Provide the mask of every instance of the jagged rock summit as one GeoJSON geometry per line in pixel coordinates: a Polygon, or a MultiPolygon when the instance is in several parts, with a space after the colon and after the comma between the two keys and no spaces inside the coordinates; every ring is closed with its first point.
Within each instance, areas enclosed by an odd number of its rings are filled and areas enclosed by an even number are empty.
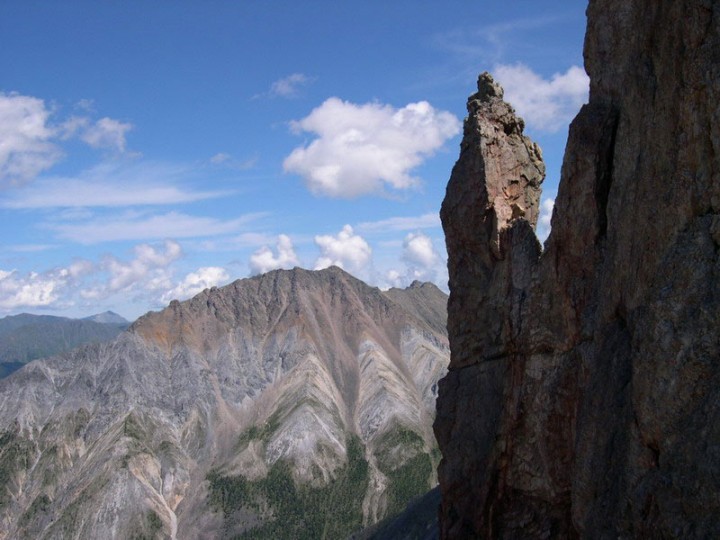
{"type": "Polygon", "coordinates": [[[437,453],[431,429],[437,383],[446,371],[449,353],[444,327],[446,296],[431,284],[383,293],[337,268],[315,271],[281,270],[205,291],[185,302],[172,302],[166,309],[143,316],[115,341],[85,347],[56,357],[32,363],[0,383],[0,538],[264,538],[341,537],[401,510],[409,498],[432,487],[437,453]],[[418,315],[407,307],[416,305],[424,308],[418,315]]]}
{"type": "Polygon", "coordinates": [[[720,182],[720,1],[590,0],[584,60],[591,81],[590,98],[571,125],[550,236],[543,252],[532,231],[540,167],[526,140],[511,134],[520,123],[500,100],[503,93],[483,75],[478,94],[471,96],[460,157],[451,177],[441,215],[447,238],[451,295],[449,302],[450,374],[441,382],[435,430],[443,457],[439,471],[442,500],[440,525],[442,538],[720,538],[720,182]]]}

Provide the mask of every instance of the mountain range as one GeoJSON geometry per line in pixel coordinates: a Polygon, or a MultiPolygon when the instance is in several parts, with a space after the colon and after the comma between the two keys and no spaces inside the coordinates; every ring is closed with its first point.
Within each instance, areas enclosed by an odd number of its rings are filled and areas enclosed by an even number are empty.
{"type": "Polygon", "coordinates": [[[43,315],[22,314],[0,318],[0,378],[8,375],[30,361],[68,351],[83,344],[110,341],[129,326],[129,322],[114,312],[107,312],[80,319],[43,315]]]}
{"type": "Polygon", "coordinates": [[[111,342],[92,344],[28,365],[0,383],[0,532],[0,538],[343,538],[402,510],[408,501],[427,492],[436,482],[435,470],[439,456],[431,428],[438,381],[445,374],[450,355],[445,331],[447,296],[431,284],[415,283],[406,289],[383,291],[369,286],[336,267],[320,271],[280,270],[207,290],[185,302],[174,301],[163,311],[147,313],[111,342]]]}

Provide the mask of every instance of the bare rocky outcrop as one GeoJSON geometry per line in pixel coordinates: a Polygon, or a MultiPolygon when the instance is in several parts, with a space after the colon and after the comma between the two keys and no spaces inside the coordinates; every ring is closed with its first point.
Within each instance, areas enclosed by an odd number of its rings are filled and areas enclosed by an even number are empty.
{"type": "Polygon", "coordinates": [[[707,538],[720,536],[720,266],[720,3],[713,1],[590,0],[584,62],[591,79],[590,99],[571,125],[551,232],[543,252],[532,233],[541,168],[532,146],[506,126],[520,125],[487,75],[480,78],[479,93],[470,98],[461,155],[451,177],[441,215],[447,238],[451,292],[449,304],[450,372],[441,383],[435,430],[444,458],[438,471],[442,496],[441,533],[444,538],[665,538],[707,538]],[[522,193],[506,191],[507,185],[516,186],[522,193]]]}
{"type": "Polygon", "coordinates": [[[0,538],[297,538],[300,532],[339,538],[399,511],[409,498],[432,488],[437,451],[431,429],[437,382],[445,373],[450,354],[444,329],[446,296],[431,283],[382,292],[335,267],[319,271],[280,270],[207,290],[184,302],[172,302],[166,309],[143,316],[117,339],[31,363],[0,382],[0,538]]]}

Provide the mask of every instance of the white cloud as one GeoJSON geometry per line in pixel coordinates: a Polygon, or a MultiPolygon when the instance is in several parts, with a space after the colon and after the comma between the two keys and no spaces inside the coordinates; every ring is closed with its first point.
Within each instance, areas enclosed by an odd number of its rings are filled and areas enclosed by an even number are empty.
{"type": "Polygon", "coordinates": [[[82,276],[92,273],[96,267],[92,262],[82,259],[78,259],[72,263],[69,267],[61,269],[58,273],[63,277],[69,277],[73,279],[76,279],[82,276]]]}
{"type": "Polygon", "coordinates": [[[378,232],[395,231],[414,230],[426,228],[432,228],[441,226],[439,215],[436,211],[418,216],[406,217],[394,217],[372,222],[364,222],[357,225],[358,229],[365,232],[378,232]]]}
{"type": "Polygon", "coordinates": [[[63,122],[54,124],[49,122],[54,112],[46,107],[43,99],[12,93],[0,93],[0,187],[20,185],[32,179],[55,164],[64,156],[57,142],[78,137],[93,148],[107,148],[119,152],[124,152],[126,148],[125,134],[132,128],[131,124],[105,117],[95,121],[86,116],[73,116],[63,122]]]}
{"type": "Polygon", "coordinates": [[[251,255],[249,263],[252,275],[262,274],[274,269],[283,268],[288,269],[293,267],[299,265],[299,261],[290,238],[284,234],[278,236],[276,247],[277,253],[277,257],[273,252],[271,248],[266,245],[262,247],[251,255]]]}
{"type": "Polygon", "coordinates": [[[226,283],[230,279],[229,275],[225,269],[220,267],[203,267],[195,271],[190,273],[176,286],[162,295],[160,300],[164,303],[167,303],[174,299],[183,300],[192,297],[206,289],[226,283]]]}
{"type": "Polygon", "coordinates": [[[393,268],[385,273],[385,282],[383,286],[394,287],[406,287],[416,280],[434,282],[442,288],[447,289],[443,281],[447,281],[446,261],[435,248],[431,238],[420,232],[408,234],[403,241],[401,260],[404,265],[404,271],[393,268]]]}
{"type": "Polygon", "coordinates": [[[437,111],[427,102],[412,103],[400,109],[377,103],[358,105],[335,98],[330,98],[303,119],[292,123],[293,131],[314,133],[319,137],[308,145],[294,149],[283,163],[285,171],[301,175],[313,194],[349,198],[370,194],[382,194],[386,187],[396,190],[403,190],[417,186],[420,181],[409,173],[441,147],[445,141],[460,132],[460,121],[449,112],[437,111]]]}
{"type": "Polygon", "coordinates": [[[405,239],[403,247],[403,260],[407,262],[409,266],[425,269],[429,269],[435,266],[439,262],[440,258],[434,247],[431,239],[427,236],[421,233],[409,233],[405,239]]]}
{"type": "Polygon", "coordinates": [[[541,203],[540,208],[540,213],[537,226],[537,235],[540,241],[544,242],[550,234],[551,228],[551,221],[555,200],[552,198],[544,198],[541,203]]]}
{"type": "Polygon", "coordinates": [[[17,271],[0,271],[0,310],[9,311],[21,308],[34,308],[55,306],[61,304],[61,298],[70,286],[75,284],[80,277],[93,271],[94,265],[88,261],[78,260],[65,268],[57,268],[44,273],[31,272],[24,276],[20,275],[17,271]]]}
{"type": "Polygon", "coordinates": [[[82,222],[45,224],[45,227],[51,229],[61,238],[88,245],[102,242],[126,240],[140,240],[170,238],[187,238],[220,235],[237,232],[248,223],[264,214],[248,214],[236,219],[223,221],[216,218],[192,216],[176,212],[149,216],[130,213],[126,215],[106,218],[99,218],[82,222]]]}
{"type": "Polygon", "coordinates": [[[108,275],[107,282],[82,290],[80,295],[87,299],[96,299],[105,298],[115,293],[141,290],[142,292],[168,290],[172,288],[170,265],[182,256],[182,249],[176,241],[166,240],[161,248],[147,244],[142,244],[135,246],[134,251],[135,257],[128,262],[122,261],[113,256],[107,256],[102,263],[102,268],[108,275]]]}
{"type": "Polygon", "coordinates": [[[54,276],[42,275],[33,272],[24,277],[20,276],[15,272],[8,272],[0,271],[0,309],[7,311],[23,307],[41,307],[51,305],[59,299],[59,290],[64,285],[64,281],[54,276]]]}
{"type": "Polygon", "coordinates": [[[306,75],[301,73],[293,73],[293,74],[273,82],[270,88],[269,95],[273,97],[278,97],[289,98],[297,96],[300,89],[310,83],[312,79],[306,75]]]}
{"type": "Polygon", "coordinates": [[[90,124],[90,119],[85,116],[72,116],[61,123],[57,129],[57,134],[61,140],[67,140],[76,136],[83,130],[87,129],[90,124]]]}
{"type": "Polygon", "coordinates": [[[51,140],[55,135],[54,129],[47,124],[51,113],[41,99],[14,93],[8,94],[0,93],[0,187],[21,184],[31,179],[57,162],[62,156],[62,152],[51,140]]]}
{"type": "Polygon", "coordinates": [[[385,290],[391,287],[401,288],[405,286],[405,279],[402,273],[395,269],[390,269],[392,270],[387,271],[385,277],[385,282],[381,288],[385,290]]]}
{"type": "Polygon", "coordinates": [[[0,207],[17,209],[99,207],[116,207],[142,205],[165,205],[186,203],[220,197],[227,194],[227,191],[195,191],[182,189],[172,184],[182,182],[192,174],[187,168],[165,164],[148,162],[131,164],[114,162],[100,164],[85,171],[76,178],[51,176],[42,178],[23,189],[5,193],[0,199],[0,207]]]}
{"type": "Polygon", "coordinates": [[[320,249],[321,253],[315,264],[316,270],[335,265],[357,275],[362,275],[366,273],[371,260],[372,250],[366,241],[360,236],[355,234],[350,225],[345,225],[337,236],[325,235],[315,236],[315,243],[320,249]]]}
{"type": "Polygon", "coordinates": [[[564,74],[556,73],[548,81],[523,64],[507,65],[501,64],[494,67],[494,75],[505,91],[505,100],[511,104],[524,119],[530,127],[542,131],[555,132],[568,124],[587,100],[589,88],[589,79],[582,67],[572,66],[564,74]]]}
{"type": "Polygon", "coordinates": [[[124,153],[126,150],[126,133],[133,128],[132,124],[119,121],[108,117],[104,117],[94,122],[89,116],[72,116],[60,124],[58,130],[58,134],[62,140],[66,140],[76,136],[91,147],[109,149],[119,153],[124,153]]]}
{"type": "Polygon", "coordinates": [[[114,150],[121,153],[125,152],[126,146],[125,134],[132,128],[131,124],[121,122],[112,118],[104,117],[89,125],[80,133],[80,138],[89,145],[94,148],[105,148],[114,150]]]}
{"type": "Polygon", "coordinates": [[[165,303],[172,298],[186,298],[204,289],[229,280],[225,269],[214,267],[204,267],[188,274],[178,283],[173,282],[173,266],[184,254],[179,244],[171,239],[159,245],[141,244],[135,246],[131,260],[123,260],[111,255],[106,256],[99,264],[79,258],[66,267],[57,268],[41,273],[31,272],[24,276],[17,272],[0,270],[0,312],[9,312],[24,308],[62,308],[74,305],[77,300],[96,301],[120,295],[124,303],[130,298],[159,305],[158,301],[165,303]]]}
{"type": "Polygon", "coordinates": [[[136,257],[127,264],[113,257],[107,257],[106,266],[111,275],[108,285],[109,290],[113,291],[126,290],[146,278],[149,274],[159,270],[153,278],[164,276],[168,266],[182,255],[181,246],[176,242],[167,240],[164,246],[165,250],[161,251],[153,246],[146,244],[137,245],[134,249],[136,257]]]}

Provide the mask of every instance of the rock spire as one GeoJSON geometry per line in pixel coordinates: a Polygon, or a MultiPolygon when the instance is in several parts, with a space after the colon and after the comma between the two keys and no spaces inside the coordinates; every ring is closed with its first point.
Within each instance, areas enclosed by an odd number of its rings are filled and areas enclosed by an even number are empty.
{"type": "Polygon", "coordinates": [[[460,157],[451,176],[441,215],[447,238],[451,295],[449,300],[450,374],[441,382],[435,430],[443,456],[439,472],[442,500],[440,525],[442,538],[671,538],[720,537],[720,281],[720,1],[590,0],[584,63],[591,79],[590,99],[571,125],[550,236],[543,252],[533,233],[543,168],[537,147],[522,135],[522,122],[502,100],[502,91],[486,73],[480,76],[477,93],[470,97],[460,157]]]}

